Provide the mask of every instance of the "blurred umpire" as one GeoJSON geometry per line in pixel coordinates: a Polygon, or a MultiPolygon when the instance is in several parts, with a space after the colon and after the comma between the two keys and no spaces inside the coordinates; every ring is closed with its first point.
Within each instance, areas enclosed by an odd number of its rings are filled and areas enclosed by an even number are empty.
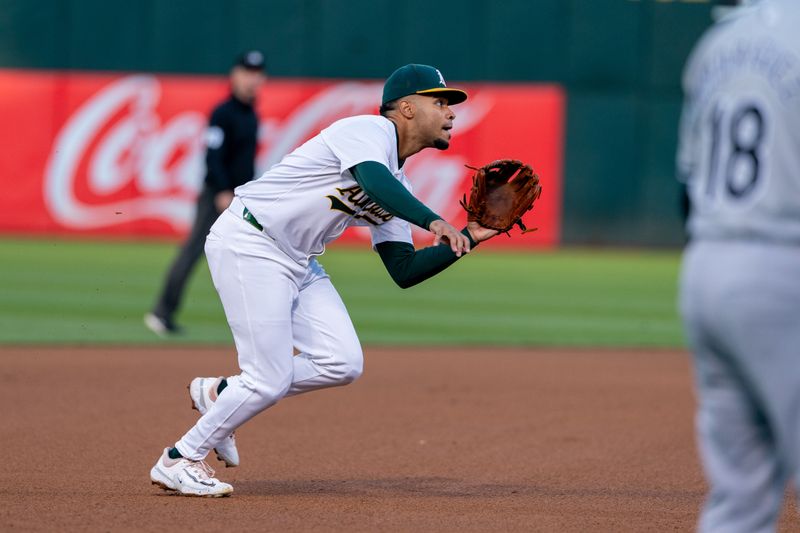
{"type": "Polygon", "coordinates": [[[179,333],[180,329],[175,322],[174,316],[180,304],[187,280],[203,250],[206,236],[219,214],[227,208],[233,198],[233,189],[254,178],[258,125],[258,120],[254,107],[256,96],[265,78],[265,61],[262,52],[252,50],[244,53],[237,58],[230,72],[230,95],[212,111],[206,136],[206,174],[203,188],[198,199],[195,219],[189,235],[167,273],[162,290],[154,307],[144,318],[145,325],[156,334],[163,336],[179,333]]]}

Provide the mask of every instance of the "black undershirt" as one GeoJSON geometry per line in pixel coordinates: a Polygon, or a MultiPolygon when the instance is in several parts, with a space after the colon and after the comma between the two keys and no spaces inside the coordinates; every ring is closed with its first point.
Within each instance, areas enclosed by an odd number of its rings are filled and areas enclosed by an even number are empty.
{"type": "MultiPolygon", "coordinates": [[[[416,198],[396,179],[385,165],[374,161],[367,161],[354,166],[350,169],[355,179],[370,199],[391,214],[427,230],[432,222],[441,218],[416,198]]],[[[447,243],[416,250],[412,244],[406,242],[388,241],[376,245],[376,249],[392,279],[402,288],[407,288],[417,284],[441,272],[459,259],[447,243]]],[[[478,246],[465,227],[461,233],[468,237],[472,248],[478,246]]]]}

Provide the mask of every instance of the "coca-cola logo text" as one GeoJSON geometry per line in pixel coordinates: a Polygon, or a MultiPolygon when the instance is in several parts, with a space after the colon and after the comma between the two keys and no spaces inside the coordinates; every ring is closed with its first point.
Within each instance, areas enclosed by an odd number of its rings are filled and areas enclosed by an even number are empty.
{"type": "MultiPolygon", "coordinates": [[[[171,225],[176,231],[187,231],[193,215],[195,198],[204,176],[204,142],[207,118],[199,109],[184,109],[165,118],[159,111],[163,85],[156,76],[132,75],[111,82],[85,100],[68,118],[56,136],[45,171],[44,198],[50,214],[60,225],[75,229],[96,229],[142,220],[159,220],[171,225]]],[[[374,113],[381,89],[381,83],[344,82],[324,85],[282,118],[270,114],[269,86],[262,96],[267,114],[262,117],[256,166],[259,173],[279,161],[284,155],[334,121],[347,116],[374,113]]],[[[467,172],[464,157],[455,153],[426,150],[409,160],[405,170],[418,197],[436,211],[447,217],[458,210],[454,200],[467,172]]],[[[492,107],[491,98],[478,96],[456,107],[455,136],[461,135],[478,124],[492,107]]]]}

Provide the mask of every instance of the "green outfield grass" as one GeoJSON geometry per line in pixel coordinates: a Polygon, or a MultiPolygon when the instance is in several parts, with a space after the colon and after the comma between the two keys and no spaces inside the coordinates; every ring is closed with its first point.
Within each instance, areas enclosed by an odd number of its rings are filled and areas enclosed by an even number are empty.
{"type": "MultiPolygon", "coordinates": [[[[320,259],[347,304],[363,344],[482,344],[571,346],[638,346],[681,347],[683,340],[675,307],[675,291],[679,257],[678,252],[572,250],[536,253],[511,253],[480,249],[439,276],[413,288],[402,291],[393,284],[375,254],[367,249],[337,249],[330,250],[320,259]]],[[[229,343],[231,337],[204,261],[197,267],[178,321],[187,328],[184,336],[165,342],[143,328],[142,316],[152,304],[163,274],[177,249],[174,243],[101,242],[1,239],[0,244],[0,343],[229,343]]]]}

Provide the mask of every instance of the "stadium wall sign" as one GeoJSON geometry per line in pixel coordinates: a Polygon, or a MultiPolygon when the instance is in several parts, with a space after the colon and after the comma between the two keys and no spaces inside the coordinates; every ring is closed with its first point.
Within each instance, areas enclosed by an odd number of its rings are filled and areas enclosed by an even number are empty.
{"type": "MultiPolygon", "coordinates": [[[[67,234],[142,237],[177,237],[188,231],[204,171],[204,144],[208,111],[228,92],[225,77],[0,70],[0,136],[4,145],[0,168],[4,194],[0,201],[0,232],[22,234],[67,234]]],[[[492,240],[492,246],[552,247],[560,237],[563,139],[565,96],[560,86],[543,84],[465,84],[470,100],[452,108],[457,116],[450,150],[426,150],[408,160],[406,171],[419,198],[449,220],[462,224],[465,218],[457,201],[469,188],[471,172],[464,164],[480,165],[499,158],[517,158],[531,163],[541,175],[545,193],[525,221],[540,230],[523,238],[492,240]]],[[[382,85],[376,81],[270,79],[259,96],[258,109],[261,121],[257,159],[258,174],[278,161],[281,157],[337,119],[352,115],[376,113],[382,85]]],[[[346,241],[369,241],[366,229],[352,229],[342,238],[346,241]]]]}

